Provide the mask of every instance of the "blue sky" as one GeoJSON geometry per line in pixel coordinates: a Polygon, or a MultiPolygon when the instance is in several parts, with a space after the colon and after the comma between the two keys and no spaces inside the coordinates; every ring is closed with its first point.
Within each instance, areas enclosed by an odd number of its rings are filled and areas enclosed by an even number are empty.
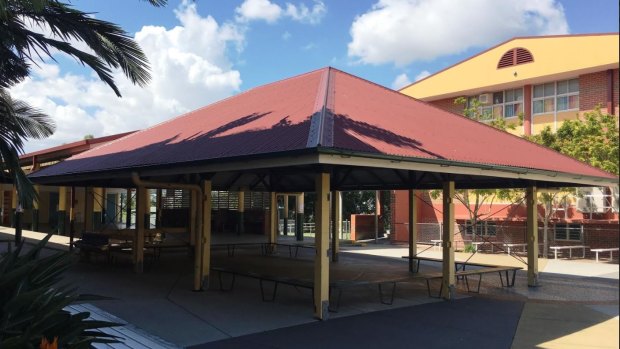
{"type": "Polygon", "coordinates": [[[31,151],[81,139],[86,133],[98,136],[144,128],[253,87],[330,65],[388,87],[396,88],[444,68],[514,36],[618,32],[619,12],[617,0],[379,0],[287,0],[185,1],[171,0],[165,8],[155,8],[140,0],[73,0],[72,5],[101,19],[117,23],[134,36],[149,57],[154,78],[148,88],[140,89],[131,85],[117,73],[123,99],[119,99],[87,70],[60,54],[55,61],[44,62],[33,72],[32,77],[11,90],[14,96],[28,101],[54,117],[58,127],[56,134],[47,140],[28,142],[26,151],[31,151]]]}

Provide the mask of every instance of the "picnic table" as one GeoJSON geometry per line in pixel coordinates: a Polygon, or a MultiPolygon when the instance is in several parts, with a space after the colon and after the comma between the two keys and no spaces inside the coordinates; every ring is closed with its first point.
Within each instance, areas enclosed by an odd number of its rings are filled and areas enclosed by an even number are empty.
{"type": "MultiPolygon", "coordinates": [[[[441,239],[433,239],[432,238],[431,243],[433,243],[434,247],[441,247],[442,245],[443,240],[441,239]]],[[[457,246],[459,242],[462,242],[464,246],[465,245],[472,243],[472,240],[461,240],[463,241],[454,241],[454,245],[455,247],[457,246]]]]}
{"type": "Polygon", "coordinates": [[[588,246],[580,245],[569,245],[565,246],[553,246],[549,247],[550,249],[554,251],[554,256],[556,260],[558,256],[558,251],[563,250],[569,250],[569,258],[572,258],[572,250],[575,249],[581,249],[582,251],[582,258],[585,258],[585,249],[589,247],[588,246]]]}
{"type": "Polygon", "coordinates": [[[526,243],[504,243],[503,245],[506,249],[507,254],[511,254],[511,249],[512,249],[516,248],[514,247],[521,248],[523,252],[526,252],[526,249],[528,244],[526,243]]]}
{"type": "Polygon", "coordinates": [[[615,251],[619,251],[619,248],[617,247],[615,248],[602,248],[592,249],[589,251],[594,252],[595,252],[596,256],[596,261],[598,264],[599,260],[599,253],[604,252],[609,252],[610,254],[610,259],[608,260],[613,260],[613,252],[615,251]]]}

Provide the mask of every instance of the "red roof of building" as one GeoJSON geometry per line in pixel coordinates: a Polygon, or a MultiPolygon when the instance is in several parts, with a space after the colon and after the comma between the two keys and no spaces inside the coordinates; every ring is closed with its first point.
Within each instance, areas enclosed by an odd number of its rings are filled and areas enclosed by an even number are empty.
{"type": "Polygon", "coordinates": [[[368,81],[332,68],[318,70],[262,86],[212,104],[74,156],[68,160],[35,173],[33,177],[58,176],[119,170],[138,170],[145,167],[165,165],[169,167],[186,163],[210,162],[242,156],[250,156],[289,152],[328,149],[374,155],[398,156],[410,159],[436,160],[542,170],[611,179],[615,176],[533,143],[462,116],[448,112],[368,81]]]}
{"type": "Polygon", "coordinates": [[[108,136],[86,139],[49,148],[24,154],[20,156],[20,163],[23,165],[36,159],[37,162],[58,161],[80,153],[116,139],[121,138],[136,131],[131,131],[108,136]]]}

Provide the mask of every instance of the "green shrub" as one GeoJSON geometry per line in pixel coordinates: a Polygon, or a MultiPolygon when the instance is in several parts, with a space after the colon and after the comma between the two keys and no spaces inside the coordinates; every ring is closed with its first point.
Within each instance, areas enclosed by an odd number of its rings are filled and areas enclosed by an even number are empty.
{"type": "Polygon", "coordinates": [[[468,253],[472,253],[476,252],[476,250],[473,244],[466,244],[464,248],[463,252],[468,253]]]}
{"type": "Polygon", "coordinates": [[[86,319],[91,315],[87,312],[72,314],[64,309],[70,304],[77,301],[99,299],[103,298],[89,295],[79,296],[75,287],[68,285],[61,285],[62,276],[75,262],[75,256],[67,252],[58,252],[46,257],[41,256],[41,252],[51,235],[49,235],[29,251],[23,251],[23,242],[13,251],[0,255],[0,348],[7,349],[38,348],[44,340],[52,341],[57,338],[59,348],[91,348],[93,343],[108,343],[117,342],[113,336],[97,331],[98,328],[117,326],[120,324],[86,319]]]}

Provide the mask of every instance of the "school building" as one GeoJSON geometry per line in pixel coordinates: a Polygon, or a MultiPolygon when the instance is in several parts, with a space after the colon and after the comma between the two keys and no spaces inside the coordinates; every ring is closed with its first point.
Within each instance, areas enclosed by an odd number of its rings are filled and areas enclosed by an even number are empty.
{"type": "MultiPolygon", "coordinates": [[[[477,54],[401,89],[400,92],[450,112],[461,114],[477,99],[481,122],[488,122],[496,118],[503,118],[507,124],[514,124],[516,129],[507,131],[518,136],[539,134],[546,126],[556,131],[566,120],[576,120],[586,112],[593,111],[598,105],[603,113],[619,116],[619,33],[601,34],[517,37],[477,54]],[[455,104],[455,98],[464,97],[468,105],[455,104]]],[[[604,187],[579,189],[579,193],[553,205],[550,220],[550,244],[584,244],[592,247],[618,247],[618,187],[604,187]]],[[[525,211],[520,203],[488,199],[480,208],[481,221],[476,228],[469,224],[470,212],[463,204],[457,205],[456,214],[462,234],[456,238],[464,241],[484,239],[500,244],[524,242],[525,211]]],[[[440,202],[433,199],[429,193],[418,192],[418,212],[421,231],[420,240],[438,239],[441,219],[440,202]]],[[[397,241],[407,241],[408,192],[395,191],[393,195],[392,238],[397,241]]],[[[485,148],[485,139],[479,139],[479,152],[497,152],[502,150],[485,148]]],[[[546,212],[539,206],[539,217],[546,212]]]]}

